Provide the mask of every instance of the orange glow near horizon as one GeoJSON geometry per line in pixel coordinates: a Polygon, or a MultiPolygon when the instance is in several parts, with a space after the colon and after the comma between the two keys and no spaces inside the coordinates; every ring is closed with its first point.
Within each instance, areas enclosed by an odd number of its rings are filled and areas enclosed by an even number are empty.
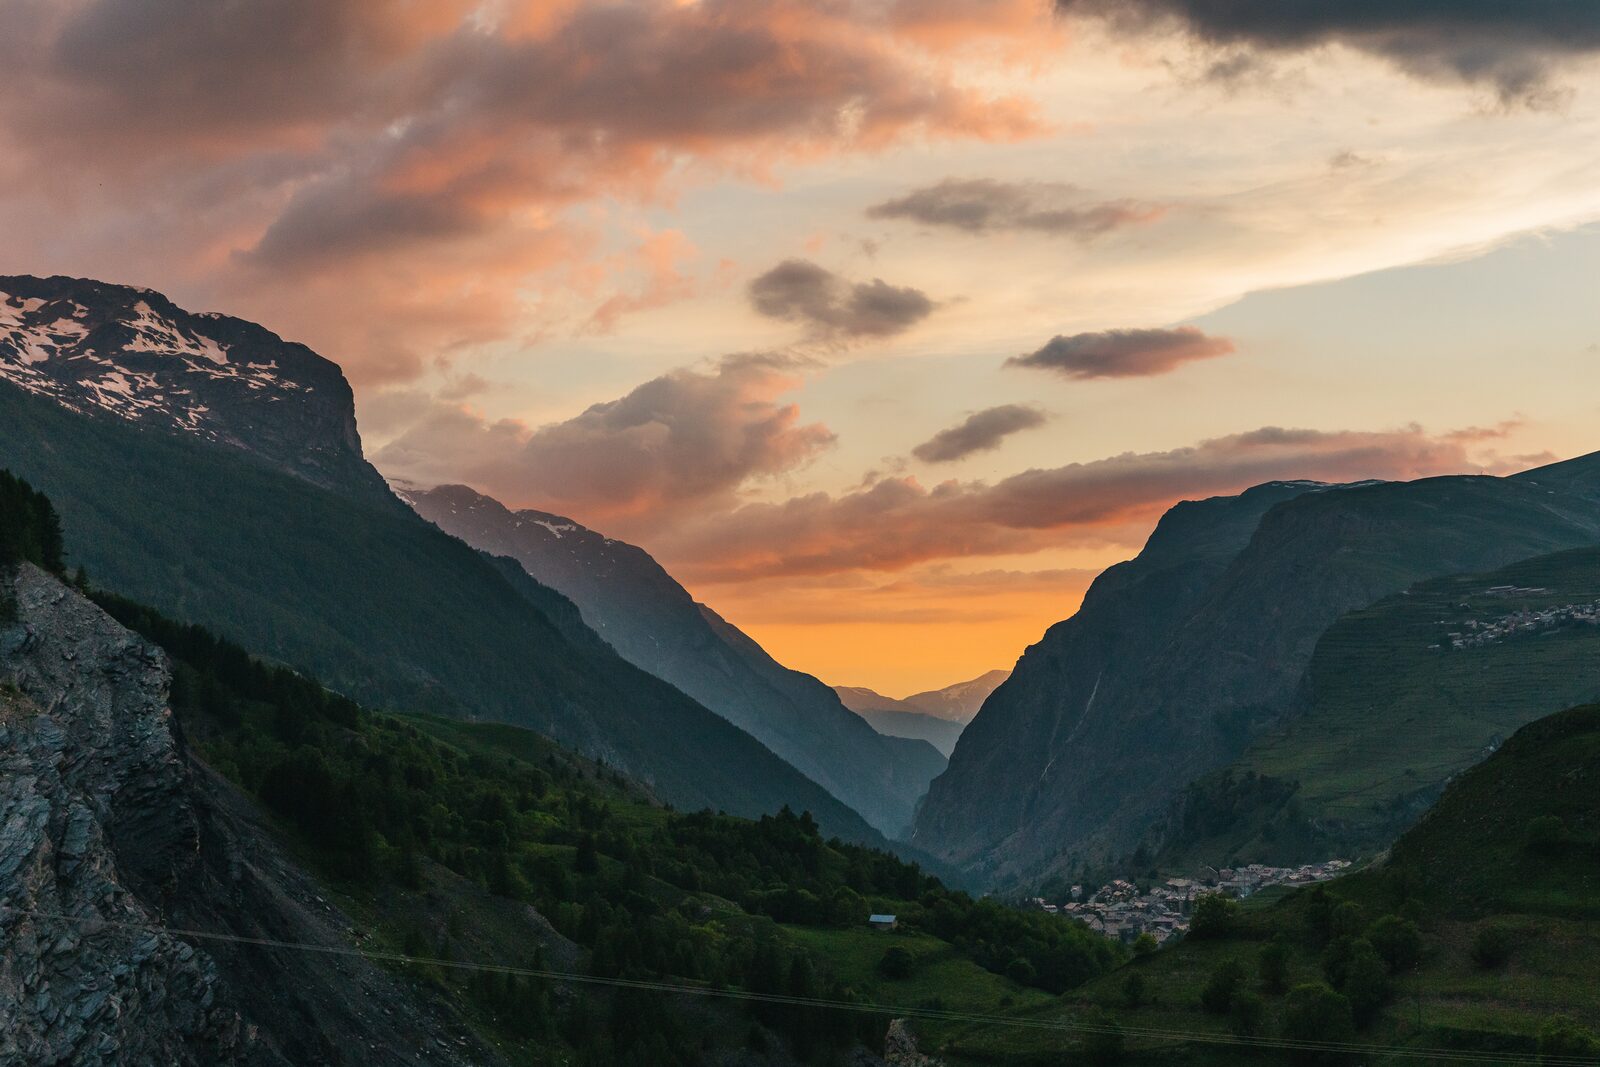
{"type": "Polygon", "coordinates": [[[979,581],[955,591],[911,583],[866,591],[792,589],[779,599],[774,592],[745,592],[734,586],[708,588],[703,599],[786,666],[816,676],[830,685],[864,686],[892,698],[945,687],[996,669],[1011,669],[1026,647],[1038,641],[1050,626],[1075,614],[1094,571],[1055,572],[1031,586],[1018,577],[985,585],[979,581]]]}

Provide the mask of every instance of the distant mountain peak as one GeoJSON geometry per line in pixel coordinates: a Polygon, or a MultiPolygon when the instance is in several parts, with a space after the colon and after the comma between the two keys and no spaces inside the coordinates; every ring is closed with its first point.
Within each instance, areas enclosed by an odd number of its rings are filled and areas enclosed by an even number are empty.
{"type": "Polygon", "coordinates": [[[991,693],[1011,675],[1008,669],[994,669],[975,678],[938,689],[916,693],[904,698],[888,697],[867,687],[834,686],[844,704],[861,715],[869,712],[891,712],[931,716],[950,722],[965,724],[973,718],[991,693]]]}

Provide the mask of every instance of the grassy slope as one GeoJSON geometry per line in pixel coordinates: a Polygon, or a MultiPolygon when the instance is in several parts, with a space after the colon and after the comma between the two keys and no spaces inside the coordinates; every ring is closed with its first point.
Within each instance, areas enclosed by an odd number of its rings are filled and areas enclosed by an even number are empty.
{"type": "MultiPolygon", "coordinates": [[[[1397,842],[1387,863],[1328,884],[1331,897],[1358,905],[1361,926],[1385,914],[1403,912],[1417,917],[1424,937],[1421,963],[1393,977],[1394,993],[1376,1020],[1354,1039],[1363,1044],[1420,1048],[1448,1047],[1533,1054],[1542,1025],[1561,1014],[1596,1032],[1600,1027],[1600,811],[1600,705],[1552,715],[1520,730],[1496,754],[1456,778],[1429,815],[1397,842]],[[1511,931],[1510,960],[1489,968],[1474,962],[1472,947],[1479,932],[1489,926],[1511,931]],[[1528,824],[1540,815],[1561,818],[1564,832],[1549,845],[1531,843],[1528,824]]],[[[1220,940],[1186,941],[1133,962],[1082,987],[1038,1018],[1080,1020],[1099,1007],[1121,1025],[1132,1028],[1228,1035],[1228,1020],[1201,1011],[1198,996],[1215,969],[1230,959],[1244,964],[1254,990],[1260,949],[1277,935],[1290,945],[1289,985],[1322,980],[1321,947],[1309,935],[1310,890],[1247,903],[1234,934],[1220,940]],[[1128,1007],[1124,984],[1135,971],[1143,977],[1149,1000],[1137,1009],[1128,1007]]],[[[1072,1037],[992,1027],[970,1034],[954,1048],[953,1063],[1048,1061],[1076,1043],[1072,1037]]],[[[1125,1063],[1239,1063],[1237,1047],[1130,1038],[1125,1063]]],[[[1283,996],[1267,995],[1263,1034],[1276,1035],[1281,1025],[1283,996]]],[[[1259,1052],[1251,1058],[1260,1063],[1305,1063],[1294,1053],[1259,1052]]],[[[1359,1061],[1377,1064],[1416,1061],[1378,1054],[1359,1061]]]]}
{"type": "MultiPolygon", "coordinates": [[[[826,961],[830,971],[845,981],[869,1003],[905,1008],[926,1008],[982,1014],[1037,1010],[1055,1002],[1055,997],[977,967],[947,943],[925,933],[907,930],[885,931],[785,927],[787,935],[826,961]],[[901,979],[886,978],[877,969],[888,947],[904,947],[916,960],[911,976],[901,979]]],[[[979,1029],[968,1023],[924,1021],[917,1026],[923,1052],[937,1052],[979,1029]]]]}
{"type": "Polygon", "coordinates": [[[858,842],[883,840],[860,817],[734,726],[597,644],[577,648],[492,562],[424,522],[396,500],[355,500],[308,484],[216,447],[131,428],[118,420],[78,416],[8,386],[0,386],[0,467],[8,467],[51,496],[67,531],[70,563],[86,563],[96,583],[228,635],[257,651],[303,669],[360,700],[397,709],[501,720],[536,729],[588,754],[606,757],[681,807],[709,806],[747,815],[775,811],[785,803],[814,812],[828,829],[858,842]]]}
{"type": "Polygon", "coordinates": [[[1492,746],[1524,724],[1556,710],[1600,697],[1600,627],[1579,626],[1510,638],[1485,647],[1443,652],[1433,648],[1448,631],[1464,631],[1467,619],[1487,621],[1521,610],[1600,600],[1600,548],[1585,548],[1536,557],[1487,574],[1454,576],[1424,582],[1341,618],[1321,639],[1306,677],[1307,708],[1282,730],[1262,738],[1229,769],[1237,776],[1252,772],[1298,783],[1291,819],[1280,801],[1244,813],[1227,831],[1187,843],[1162,857],[1167,864],[1218,862],[1229,859],[1316,859],[1340,851],[1372,851],[1388,843],[1422,812],[1450,777],[1481,759],[1492,746]],[[1507,598],[1485,594],[1497,584],[1547,588],[1549,593],[1507,598]]]}

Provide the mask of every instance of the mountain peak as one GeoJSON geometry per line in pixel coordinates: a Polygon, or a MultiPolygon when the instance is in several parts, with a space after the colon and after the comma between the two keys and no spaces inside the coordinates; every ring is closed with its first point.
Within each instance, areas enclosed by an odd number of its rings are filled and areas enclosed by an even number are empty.
{"type": "Polygon", "coordinates": [[[77,278],[0,275],[0,380],[80,414],[116,418],[144,429],[192,437],[245,452],[315,483],[372,486],[375,476],[363,461],[350,388],[337,364],[254,323],[216,313],[190,313],[153,290],[77,278]]]}

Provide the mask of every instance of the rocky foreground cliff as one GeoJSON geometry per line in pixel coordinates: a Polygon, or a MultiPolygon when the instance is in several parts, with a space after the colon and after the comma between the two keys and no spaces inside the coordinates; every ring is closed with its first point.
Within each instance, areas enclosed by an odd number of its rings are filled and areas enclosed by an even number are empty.
{"type": "Polygon", "coordinates": [[[322,898],[314,881],[278,848],[239,793],[188,756],[167,705],[169,673],[165,655],[40,569],[25,565],[0,583],[0,778],[0,1065],[53,1063],[123,1065],[213,1064],[498,1063],[430,994],[361,957],[255,946],[228,938],[255,938],[345,950],[357,942],[351,920],[322,898]]]}

